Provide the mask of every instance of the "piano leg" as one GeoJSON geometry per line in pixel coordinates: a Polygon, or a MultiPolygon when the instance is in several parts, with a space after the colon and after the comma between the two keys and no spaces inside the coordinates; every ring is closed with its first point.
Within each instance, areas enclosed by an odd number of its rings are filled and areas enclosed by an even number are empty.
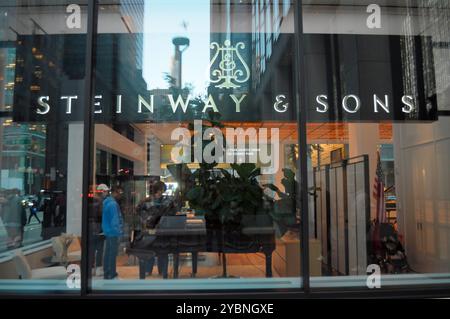
{"type": "Polygon", "coordinates": [[[272,254],[271,252],[267,252],[265,253],[266,265],[266,277],[272,277],[272,254]]]}
{"type": "Polygon", "coordinates": [[[197,271],[198,256],[198,252],[192,252],[192,277],[196,277],[197,271]]]}
{"type": "Polygon", "coordinates": [[[173,261],[174,259],[173,264],[174,262],[173,268],[174,268],[173,272],[173,276],[174,278],[178,278],[179,264],[179,255],[178,253],[174,253],[173,256],[173,261]]]}
{"type": "Polygon", "coordinates": [[[227,278],[228,277],[227,272],[227,266],[226,255],[223,251],[222,254],[222,267],[223,272],[222,276],[223,278],[227,278]]]}
{"type": "Polygon", "coordinates": [[[146,261],[148,260],[141,258],[139,258],[139,279],[145,279],[146,265],[146,261]]]}
{"type": "Polygon", "coordinates": [[[157,254],[158,258],[158,265],[160,266],[160,270],[162,274],[163,279],[167,279],[168,277],[168,255],[167,253],[157,254]]]}

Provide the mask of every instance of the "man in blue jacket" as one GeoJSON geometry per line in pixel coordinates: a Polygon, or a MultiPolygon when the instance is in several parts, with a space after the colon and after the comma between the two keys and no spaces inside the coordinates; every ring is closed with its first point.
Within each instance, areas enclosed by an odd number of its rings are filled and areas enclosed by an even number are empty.
{"type": "Polygon", "coordinates": [[[104,199],[102,213],[102,228],[105,238],[105,244],[104,261],[103,265],[104,269],[104,279],[115,279],[118,275],[116,271],[116,260],[118,253],[119,244],[120,238],[123,234],[123,219],[120,207],[117,201],[122,197],[123,189],[117,185],[111,188],[111,195],[104,199]]]}

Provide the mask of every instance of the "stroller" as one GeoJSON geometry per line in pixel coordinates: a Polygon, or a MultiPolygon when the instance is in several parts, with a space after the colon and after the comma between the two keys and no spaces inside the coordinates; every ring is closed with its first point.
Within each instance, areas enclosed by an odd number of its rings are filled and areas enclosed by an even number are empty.
{"type": "Polygon", "coordinates": [[[382,253],[383,258],[382,265],[386,273],[393,274],[406,273],[410,271],[405,251],[400,241],[398,236],[398,232],[394,229],[393,225],[388,223],[380,224],[380,230],[381,244],[383,255],[382,253]]]}
{"type": "Polygon", "coordinates": [[[377,251],[374,251],[374,260],[381,268],[383,273],[392,274],[409,273],[410,269],[404,248],[399,239],[398,232],[394,228],[392,224],[386,223],[377,224],[375,223],[371,225],[375,228],[379,227],[379,237],[373,239],[379,243],[377,251]]]}

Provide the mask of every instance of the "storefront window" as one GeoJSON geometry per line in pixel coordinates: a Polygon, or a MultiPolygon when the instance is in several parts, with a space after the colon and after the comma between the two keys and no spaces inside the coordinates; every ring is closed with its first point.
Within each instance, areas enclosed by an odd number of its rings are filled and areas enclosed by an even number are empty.
{"type": "Polygon", "coordinates": [[[450,102],[450,4],[436,0],[380,1],[320,0],[195,0],[36,1],[6,0],[0,3],[0,295],[14,293],[54,293],[95,294],[227,291],[237,293],[281,291],[298,294],[328,291],[383,289],[429,287],[445,288],[450,282],[450,102]]]}
{"type": "Polygon", "coordinates": [[[448,284],[448,274],[450,270],[449,230],[450,202],[449,181],[450,123],[448,115],[450,95],[449,84],[450,65],[449,48],[450,34],[448,28],[450,8],[446,1],[406,1],[396,5],[386,1],[362,1],[355,6],[353,1],[303,1],[304,38],[306,74],[308,162],[310,242],[315,248],[310,251],[310,261],[316,265],[310,270],[311,288],[336,287],[354,287],[383,288],[395,286],[430,284],[448,284]]]}
{"type": "Polygon", "coordinates": [[[301,288],[300,271],[300,213],[296,204],[298,173],[297,121],[294,97],[294,6],[289,2],[251,1],[173,1],[119,1],[114,5],[100,1],[96,43],[97,61],[94,74],[96,99],[95,120],[95,159],[93,188],[97,191],[90,212],[91,289],[95,291],[124,290],[230,290],[273,288],[301,288]]]}
{"type": "Polygon", "coordinates": [[[38,6],[24,1],[2,1],[0,5],[0,224],[0,294],[14,292],[79,291],[79,280],[81,252],[81,198],[83,139],[83,87],[85,79],[84,67],[86,34],[86,1],[40,1],[38,6]]]}

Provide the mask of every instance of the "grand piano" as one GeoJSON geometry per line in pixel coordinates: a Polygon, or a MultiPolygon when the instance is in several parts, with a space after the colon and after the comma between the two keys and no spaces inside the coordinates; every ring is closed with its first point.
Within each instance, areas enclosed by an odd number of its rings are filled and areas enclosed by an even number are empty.
{"type": "MultiPolygon", "coordinates": [[[[172,254],[174,263],[174,278],[178,278],[179,262],[179,257],[181,253],[191,253],[192,257],[192,276],[195,277],[197,273],[198,255],[201,252],[214,252],[222,254],[222,262],[223,270],[222,277],[227,277],[226,262],[226,253],[264,253],[265,257],[266,277],[272,277],[272,253],[275,249],[275,234],[273,226],[244,226],[238,233],[228,232],[222,229],[207,229],[204,217],[198,217],[188,218],[185,214],[175,216],[162,216],[160,221],[156,228],[148,233],[141,235],[141,242],[132,240],[134,243],[127,248],[127,253],[136,256],[141,260],[160,254],[172,254]]],[[[140,279],[146,278],[141,266],[140,279]]],[[[167,273],[162,276],[167,278],[167,273]]],[[[246,223],[248,225],[252,223],[246,223]]]]}

